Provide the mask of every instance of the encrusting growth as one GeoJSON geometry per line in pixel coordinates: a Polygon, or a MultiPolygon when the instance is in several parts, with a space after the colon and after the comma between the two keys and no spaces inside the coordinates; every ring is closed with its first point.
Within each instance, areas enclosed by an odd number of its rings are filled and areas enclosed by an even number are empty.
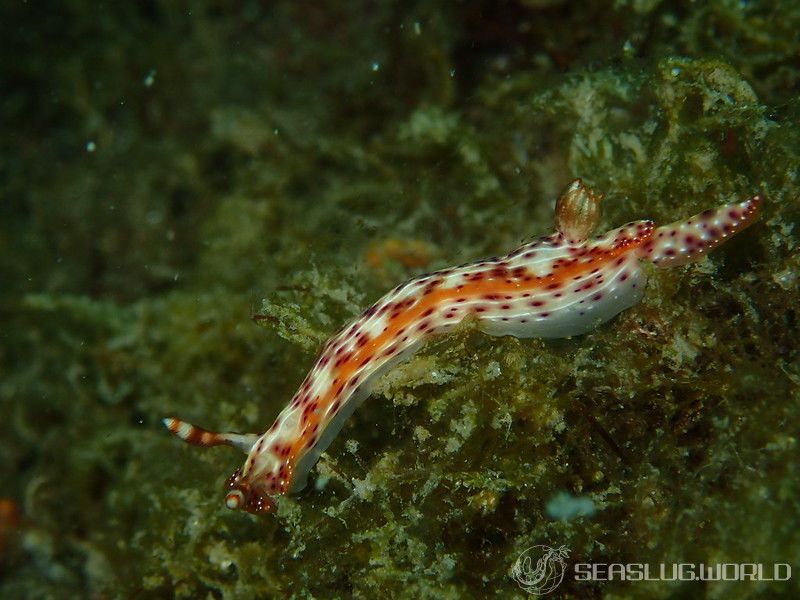
{"type": "Polygon", "coordinates": [[[641,261],[649,261],[659,267],[672,267],[696,260],[723,241],[750,225],[756,218],[763,199],[759,196],[708,210],[689,219],[657,228],[650,220],[632,222],[597,237],[588,238],[599,221],[601,196],[593,193],[578,178],[565,189],[556,206],[556,233],[519,247],[507,255],[461,265],[411,279],[389,292],[333,337],[326,344],[297,392],[267,431],[261,434],[214,433],[171,417],[163,422],[179,438],[198,446],[231,445],[248,453],[243,466],[227,481],[226,507],[256,513],[274,510],[274,497],[303,489],[309,471],[340,430],[345,420],[369,394],[372,384],[379,375],[417,350],[431,335],[446,332],[470,314],[476,319],[477,327],[488,334],[551,338],[566,337],[586,333],[641,300],[647,279],[641,261]]]}

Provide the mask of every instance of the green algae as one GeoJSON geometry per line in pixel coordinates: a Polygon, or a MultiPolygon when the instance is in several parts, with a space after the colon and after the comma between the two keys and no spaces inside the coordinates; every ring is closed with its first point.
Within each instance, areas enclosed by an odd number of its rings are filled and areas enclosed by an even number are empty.
{"type": "MultiPolygon", "coordinates": [[[[196,3],[189,16],[162,2],[102,10],[76,0],[45,20],[28,7],[2,9],[21,26],[6,38],[21,60],[2,69],[12,91],[2,105],[2,291],[0,474],[23,519],[0,537],[0,590],[10,597],[464,597],[526,597],[508,574],[518,555],[533,544],[566,545],[574,562],[787,562],[800,569],[797,421],[800,408],[797,313],[800,137],[796,33],[800,12],[788,3],[709,2],[676,10],[661,2],[582,3],[335,5],[308,13],[289,4],[265,9],[254,3],[236,13],[212,3],[196,3]],[[165,433],[159,419],[173,414],[212,428],[256,431],[265,427],[290,397],[323,340],[385,290],[417,272],[389,254],[370,254],[388,239],[430,244],[429,270],[500,252],[550,229],[557,190],[577,175],[606,195],[602,228],[645,216],[665,222],[762,190],[767,198],[762,221],[698,265],[652,274],[644,301],[587,336],[549,341],[483,337],[468,322],[383,378],[322,459],[307,491],[279,502],[277,516],[232,515],[222,505],[222,484],[242,458],[229,451],[186,448],[165,433]],[[563,491],[593,500],[596,515],[560,522],[547,517],[547,501],[563,491]]],[[[558,591],[578,597],[750,597],[797,594],[796,579],[788,583],[564,583],[558,591]]]]}

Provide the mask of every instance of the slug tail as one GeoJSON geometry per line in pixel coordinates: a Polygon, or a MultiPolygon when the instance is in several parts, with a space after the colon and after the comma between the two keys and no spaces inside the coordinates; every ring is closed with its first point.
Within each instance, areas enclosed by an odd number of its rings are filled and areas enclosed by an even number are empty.
{"type": "Polygon", "coordinates": [[[715,209],[709,209],[686,220],[680,221],[656,228],[650,240],[640,248],[641,257],[650,261],[660,268],[674,267],[698,260],[711,250],[731,237],[744,230],[757,220],[763,200],[762,195],[755,195],[747,200],[721,206],[715,209]]]}

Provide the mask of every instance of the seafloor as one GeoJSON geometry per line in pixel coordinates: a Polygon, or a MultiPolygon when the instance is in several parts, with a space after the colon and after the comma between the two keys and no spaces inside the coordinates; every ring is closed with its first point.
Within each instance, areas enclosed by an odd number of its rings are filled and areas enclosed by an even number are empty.
{"type": "Polygon", "coordinates": [[[538,543],[569,548],[568,563],[788,563],[795,569],[789,582],[563,582],[552,598],[774,598],[800,595],[800,389],[798,288],[800,284],[800,4],[790,1],[661,2],[657,0],[470,2],[94,2],[59,2],[3,2],[0,11],[0,408],[0,595],[4,598],[412,598],[527,597],[509,574],[520,552],[538,543]],[[214,429],[256,431],[268,426],[304,376],[321,341],[383,292],[414,274],[510,250],[522,240],[551,232],[554,197],[576,175],[605,194],[603,229],[646,216],[665,223],[761,191],[767,197],[760,222],[696,265],[652,274],[644,301],[586,336],[554,341],[485,337],[469,326],[429,344],[417,357],[384,377],[314,470],[309,490],[279,503],[278,515],[256,517],[227,511],[221,485],[243,457],[230,450],[195,450],[167,434],[159,419],[174,414],[214,429]]]}

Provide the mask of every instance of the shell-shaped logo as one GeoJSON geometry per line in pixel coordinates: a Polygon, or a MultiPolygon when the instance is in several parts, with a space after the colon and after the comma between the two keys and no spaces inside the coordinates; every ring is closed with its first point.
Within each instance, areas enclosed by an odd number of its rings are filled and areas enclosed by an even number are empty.
{"type": "Polygon", "coordinates": [[[554,548],[544,545],[536,545],[525,550],[516,560],[511,570],[511,575],[522,589],[531,594],[542,595],[548,594],[557,588],[563,580],[566,568],[565,562],[570,550],[564,546],[554,548]]]}

